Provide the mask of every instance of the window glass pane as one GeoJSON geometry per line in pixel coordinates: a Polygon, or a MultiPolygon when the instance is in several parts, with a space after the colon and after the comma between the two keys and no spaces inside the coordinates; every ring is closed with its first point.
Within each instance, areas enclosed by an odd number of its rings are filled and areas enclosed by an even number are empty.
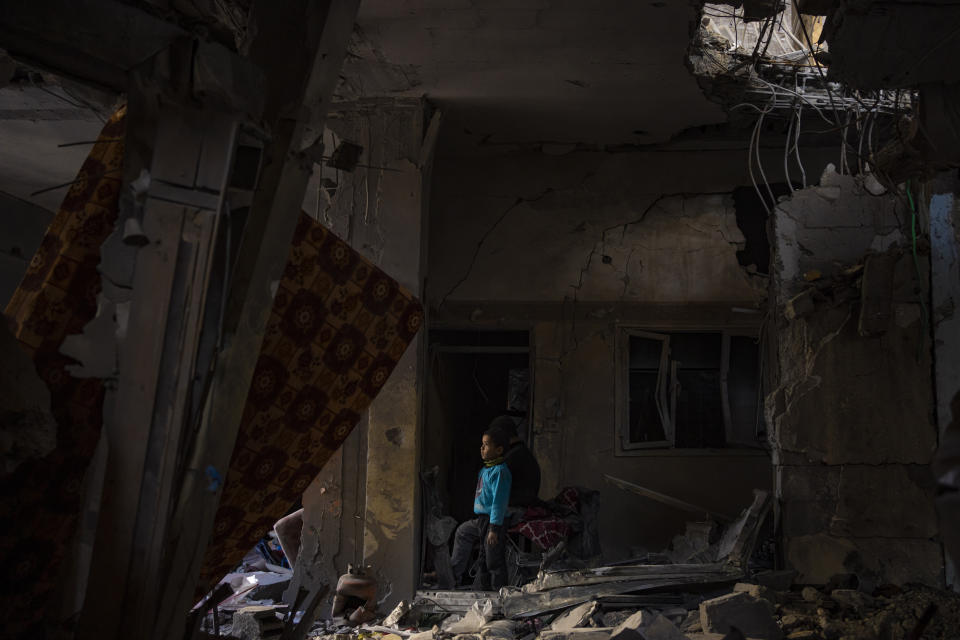
{"type": "Polygon", "coordinates": [[[681,369],[720,369],[722,335],[718,333],[671,333],[670,338],[670,359],[679,362],[681,369]]]}
{"type": "Polygon", "coordinates": [[[630,350],[630,359],[629,366],[631,370],[636,369],[658,370],[660,364],[661,354],[663,346],[663,341],[654,339],[637,336],[630,336],[629,340],[630,350]]]}
{"type": "Polygon", "coordinates": [[[655,397],[658,371],[638,370],[631,370],[629,378],[630,383],[629,416],[629,432],[630,442],[636,443],[660,441],[665,440],[665,434],[656,408],[655,397]]]}
{"type": "Polygon", "coordinates": [[[728,376],[727,380],[733,433],[737,441],[751,443],[755,441],[757,429],[763,430],[763,424],[757,424],[758,410],[759,378],[759,346],[753,337],[731,336],[730,355],[728,376]]]}
{"type": "Polygon", "coordinates": [[[665,434],[656,405],[656,392],[660,363],[664,342],[660,340],[630,335],[629,342],[630,352],[629,375],[629,442],[634,443],[665,441],[665,434]]]}
{"type": "Polygon", "coordinates": [[[706,448],[723,447],[725,443],[725,433],[722,409],[720,375],[719,369],[691,369],[683,367],[679,370],[677,377],[680,387],[680,391],[677,398],[675,419],[676,423],[676,446],[684,448],[706,448]]]}
{"type": "Polygon", "coordinates": [[[704,448],[723,447],[725,443],[725,430],[723,416],[720,375],[722,335],[718,333],[675,333],[670,336],[671,349],[670,360],[678,363],[677,380],[679,391],[677,395],[675,420],[676,436],[675,440],[677,448],[704,448]]]}

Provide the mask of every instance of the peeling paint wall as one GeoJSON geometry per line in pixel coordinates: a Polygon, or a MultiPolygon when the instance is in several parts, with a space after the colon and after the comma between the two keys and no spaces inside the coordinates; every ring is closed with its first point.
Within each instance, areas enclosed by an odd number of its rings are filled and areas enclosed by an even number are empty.
{"type": "Polygon", "coordinates": [[[915,262],[899,228],[910,223],[910,211],[894,195],[872,196],[856,179],[826,171],[820,186],[799,191],[779,204],[774,213],[776,318],[779,359],[779,387],[766,398],[768,421],[772,426],[781,525],[787,563],[798,570],[800,583],[823,583],[836,573],[856,573],[864,584],[919,582],[936,585],[943,583],[943,558],[933,500],[934,484],[929,465],[938,440],[934,423],[930,344],[920,301],[926,295],[927,255],[915,262]],[[868,291],[867,275],[860,286],[843,277],[849,267],[869,256],[887,255],[892,266],[886,286],[890,290],[889,319],[881,335],[863,336],[859,330],[862,291],[868,291]],[[810,296],[811,304],[789,321],[783,313],[785,303],[801,291],[810,296]]]}
{"type": "Polygon", "coordinates": [[[689,519],[702,517],[632,495],[604,483],[605,472],[722,512],[735,513],[752,500],[752,488],[772,488],[771,460],[761,451],[652,451],[621,457],[615,452],[615,343],[619,326],[636,326],[665,330],[738,328],[758,331],[768,281],[739,265],[736,254],[745,242],[736,222],[731,191],[748,182],[744,149],[727,151],[612,153],[574,152],[557,156],[544,153],[518,153],[482,158],[446,158],[435,167],[431,209],[428,298],[434,325],[455,328],[531,329],[534,354],[533,387],[533,448],[543,471],[541,498],[552,498],[563,486],[578,485],[601,490],[600,542],[608,559],[622,558],[642,548],[659,552],[689,519]]]}
{"type": "MultiPolygon", "coordinates": [[[[419,485],[417,465],[419,413],[416,387],[420,341],[414,340],[353,434],[304,495],[303,550],[295,574],[296,581],[334,583],[350,563],[371,565],[380,584],[381,609],[388,610],[400,599],[411,598],[418,565],[418,527],[415,515],[416,493],[419,485]]],[[[346,105],[328,116],[325,156],[343,139],[365,147],[359,163],[375,168],[358,167],[353,173],[318,167],[306,193],[304,208],[412,292],[420,294],[421,229],[423,180],[430,168],[421,161],[424,132],[424,102],[418,99],[392,100],[385,99],[346,105]]]]}

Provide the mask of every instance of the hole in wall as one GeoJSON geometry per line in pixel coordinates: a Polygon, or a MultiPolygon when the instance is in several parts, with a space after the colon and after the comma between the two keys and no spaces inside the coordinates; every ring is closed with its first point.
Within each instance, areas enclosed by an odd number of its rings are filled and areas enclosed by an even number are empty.
{"type": "MultiPolygon", "coordinates": [[[[746,241],[745,247],[737,252],[737,257],[740,265],[744,267],[755,266],[757,273],[768,274],[770,265],[770,245],[767,230],[767,220],[768,216],[762,199],[752,185],[737,188],[733,190],[733,197],[737,224],[743,234],[746,241]]],[[[791,192],[790,187],[785,183],[770,184],[770,189],[776,199],[791,192]]],[[[769,205],[769,195],[763,194],[767,200],[769,205]]]]}

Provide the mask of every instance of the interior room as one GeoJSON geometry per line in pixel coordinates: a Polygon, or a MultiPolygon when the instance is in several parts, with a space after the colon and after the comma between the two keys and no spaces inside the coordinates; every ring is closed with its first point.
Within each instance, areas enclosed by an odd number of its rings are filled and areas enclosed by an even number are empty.
{"type": "Polygon", "coordinates": [[[13,638],[306,640],[839,640],[956,638],[960,616],[960,189],[960,3],[895,0],[732,0],[721,2],[374,0],[13,0],[0,5],[0,559],[0,635],[13,638]]]}

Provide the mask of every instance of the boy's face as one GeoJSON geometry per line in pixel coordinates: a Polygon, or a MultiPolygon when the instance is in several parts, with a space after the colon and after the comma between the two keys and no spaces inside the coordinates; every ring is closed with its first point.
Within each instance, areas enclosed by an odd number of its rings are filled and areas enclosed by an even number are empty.
{"type": "Polygon", "coordinates": [[[482,436],[481,452],[481,456],[484,461],[487,461],[495,459],[501,456],[503,452],[503,447],[496,445],[491,437],[487,435],[482,436]]]}

